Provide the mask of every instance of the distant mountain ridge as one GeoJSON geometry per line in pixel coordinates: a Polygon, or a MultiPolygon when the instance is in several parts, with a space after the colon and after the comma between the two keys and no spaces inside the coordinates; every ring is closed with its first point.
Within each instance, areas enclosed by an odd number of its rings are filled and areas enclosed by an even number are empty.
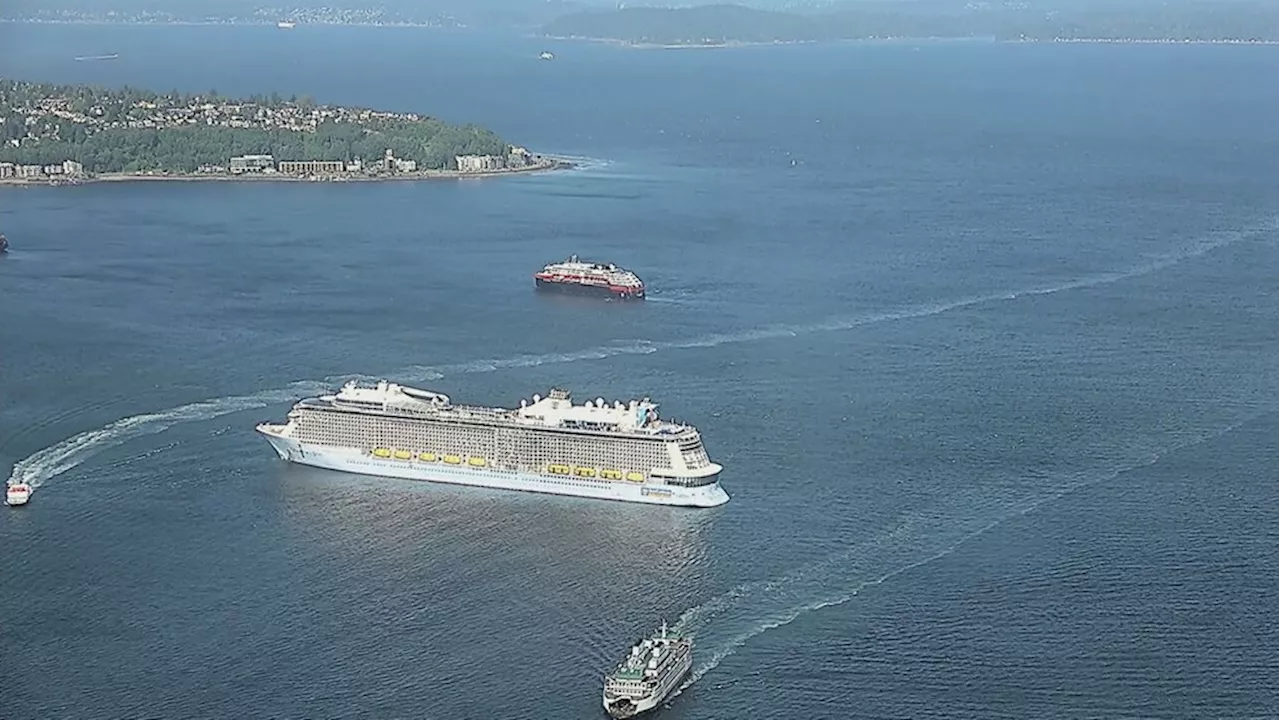
{"type": "Polygon", "coordinates": [[[425,25],[443,27],[501,27],[535,29],[559,16],[602,6],[602,0],[406,0],[10,0],[0,3],[0,20],[32,22],[76,22],[148,24],[203,23],[226,24],[272,24],[282,20],[294,20],[301,24],[370,25],[383,24],[425,25]]]}
{"type": "Polygon", "coordinates": [[[1066,4],[1058,2],[991,2],[956,0],[867,0],[845,3],[830,10],[799,13],[765,10],[726,4],[675,8],[629,7],[606,11],[592,10],[563,15],[542,27],[547,36],[618,41],[638,45],[703,45],[819,41],[882,38],[986,38],[1004,40],[1103,39],[1120,40],[1277,41],[1277,16],[1274,4],[1252,0],[1186,0],[1163,3],[1141,3],[1131,0],[1105,4],[1066,4]]]}

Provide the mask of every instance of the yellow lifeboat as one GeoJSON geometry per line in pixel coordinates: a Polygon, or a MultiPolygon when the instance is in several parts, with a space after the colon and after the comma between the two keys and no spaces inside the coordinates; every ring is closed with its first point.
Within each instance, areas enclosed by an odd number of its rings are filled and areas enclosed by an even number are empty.
{"type": "Polygon", "coordinates": [[[412,453],[407,450],[397,450],[393,453],[395,458],[401,460],[408,460],[412,457],[412,453]]]}
{"type": "Polygon", "coordinates": [[[373,455],[377,457],[386,458],[391,456],[391,451],[386,448],[377,448],[372,451],[373,455]]]}
{"type": "Polygon", "coordinates": [[[550,473],[562,475],[568,475],[571,471],[569,466],[557,464],[547,465],[547,468],[550,473]]]}
{"type": "Polygon", "coordinates": [[[437,456],[435,453],[425,452],[421,452],[418,456],[418,460],[425,462],[434,462],[437,460],[437,456]]]}
{"type": "Polygon", "coordinates": [[[645,478],[642,473],[633,471],[626,474],[626,480],[630,482],[640,483],[644,482],[645,478]]]}
{"type": "Polygon", "coordinates": [[[461,462],[461,458],[456,455],[445,455],[443,459],[446,463],[451,464],[458,464],[461,462]]]}
{"type": "Polygon", "coordinates": [[[588,467],[577,467],[574,471],[576,475],[584,477],[594,477],[596,474],[596,469],[588,467]]]}
{"type": "Polygon", "coordinates": [[[612,480],[622,479],[623,475],[621,471],[614,469],[602,469],[600,472],[601,477],[612,480]]]}
{"type": "Polygon", "coordinates": [[[487,463],[486,459],[482,457],[473,456],[468,458],[468,464],[474,467],[484,467],[487,463]]]}

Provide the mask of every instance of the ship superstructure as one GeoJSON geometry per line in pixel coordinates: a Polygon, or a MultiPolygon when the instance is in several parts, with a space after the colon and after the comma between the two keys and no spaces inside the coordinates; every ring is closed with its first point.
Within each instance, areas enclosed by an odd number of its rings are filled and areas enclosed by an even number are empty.
{"type": "Polygon", "coordinates": [[[606,711],[613,718],[629,718],[656,707],[676,688],[683,677],[690,672],[692,665],[692,641],[669,632],[665,620],[659,632],[633,646],[628,656],[611,672],[605,677],[602,701],[606,711]]]}
{"type": "Polygon", "coordinates": [[[643,299],[645,295],[645,285],[635,273],[610,263],[581,261],[577,255],[572,255],[567,261],[548,264],[534,275],[536,288],[540,290],[576,294],[584,294],[614,297],[621,299],[643,299]]]}
{"type": "Polygon", "coordinates": [[[386,382],[364,387],[352,381],[335,394],[301,400],[292,408],[284,424],[263,423],[257,426],[283,460],[349,472],[459,484],[659,504],[712,507],[729,501],[717,480],[723,467],[710,461],[697,428],[659,418],[657,405],[647,398],[609,404],[601,398],[575,405],[568,391],[555,389],[545,399],[537,395],[513,409],[453,404],[447,395],[386,382]]]}

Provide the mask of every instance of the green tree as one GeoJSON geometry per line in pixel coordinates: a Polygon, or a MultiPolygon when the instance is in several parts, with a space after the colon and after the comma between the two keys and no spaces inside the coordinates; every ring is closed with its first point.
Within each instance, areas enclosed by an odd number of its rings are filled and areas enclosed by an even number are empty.
{"type": "MultiPolygon", "coordinates": [[[[492,131],[474,125],[452,126],[432,117],[412,119],[403,116],[356,122],[325,120],[312,132],[291,130],[283,127],[232,127],[199,123],[158,128],[126,127],[131,121],[157,119],[156,111],[138,104],[144,101],[157,104],[162,110],[180,111],[215,100],[232,105],[271,102],[276,109],[295,108],[306,113],[318,106],[308,95],[286,102],[275,92],[270,99],[232,100],[219,97],[214,89],[206,97],[186,96],[174,91],[162,96],[129,86],[113,90],[87,86],[63,86],[0,80],[0,161],[40,164],[58,163],[66,159],[78,160],[91,172],[136,172],[141,171],[192,172],[202,165],[225,165],[233,155],[270,153],[280,160],[349,160],[358,157],[370,163],[379,160],[388,147],[398,158],[415,160],[421,168],[449,168],[458,154],[505,154],[510,147],[492,131]],[[88,122],[79,122],[40,111],[42,100],[63,99],[70,110],[90,116],[88,122]]],[[[201,119],[203,110],[189,110],[201,119]]]]}

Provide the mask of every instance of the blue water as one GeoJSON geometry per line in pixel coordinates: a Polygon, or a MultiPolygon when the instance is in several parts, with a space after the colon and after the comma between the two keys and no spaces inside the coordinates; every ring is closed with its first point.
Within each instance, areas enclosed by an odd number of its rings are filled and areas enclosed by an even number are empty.
{"type": "Polygon", "coordinates": [[[1273,53],[1261,48],[888,43],[662,52],[422,30],[0,26],[0,57],[6,76],[242,94],[277,91],[479,122],[532,149],[583,158],[575,172],[480,181],[403,184],[107,184],[68,188],[0,188],[0,227],[14,247],[0,265],[0,466],[40,484],[31,505],[0,514],[1,718],[256,717],[597,718],[600,675],[636,637],[667,617],[695,635],[695,680],[659,714],[665,718],[1272,718],[1276,709],[1277,423],[1276,77],[1273,53]],[[733,501],[712,511],[666,509],[349,476],[281,464],[251,426],[284,415],[292,401],[359,375],[426,385],[464,402],[506,404],[562,384],[582,398],[652,395],[667,416],[697,423],[733,501]],[[535,297],[531,271],[574,251],[635,268],[652,290],[642,306],[535,297]],[[118,61],[74,62],[73,56],[111,52],[118,61]]]}

